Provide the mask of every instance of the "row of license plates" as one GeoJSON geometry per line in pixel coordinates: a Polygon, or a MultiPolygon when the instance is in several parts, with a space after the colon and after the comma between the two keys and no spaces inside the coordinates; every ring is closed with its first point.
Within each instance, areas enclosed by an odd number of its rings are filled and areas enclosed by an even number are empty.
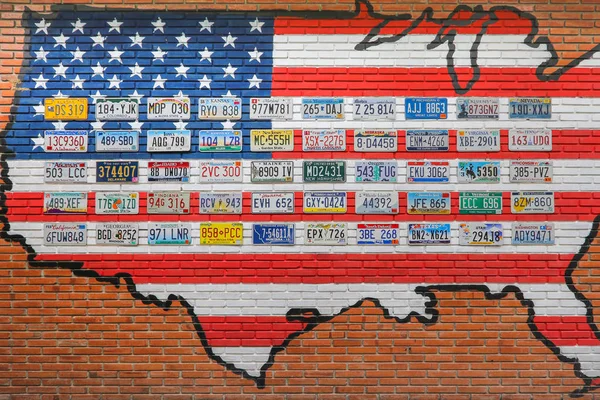
{"type": "MultiPolygon", "coordinates": [[[[191,245],[194,241],[192,235],[192,225],[183,223],[149,223],[147,230],[147,241],[149,245],[191,245]]],[[[502,224],[494,223],[460,223],[458,236],[460,245],[501,245],[505,242],[502,224]]],[[[140,231],[138,223],[98,223],[95,233],[96,245],[116,245],[135,246],[139,244],[140,231]]],[[[348,223],[332,223],[307,223],[304,230],[304,245],[348,245],[348,223]]],[[[243,224],[238,222],[230,223],[200,223],[200,245],[243,245],[243,224]]],[[[252,224],[252,245],[296,245],[296,228],[294,223],[252,224]]],[[[44,245],[87,245],[87,225],[79,223],[46,223],[44,227],[44,245]]],[[[514,223],[512,230],[512,245],[552,245],[555,241],[555,229],[552,223],[514,223]]],[[[398,245],[400,241],[400,227],[398,223],[386,224],[357,224],[356,237],[356,245],[398,245]]],[[[452,235],[450,224],[445,223],[427,224],[408,224],[408,245],[450,244],[452,235]]]]}

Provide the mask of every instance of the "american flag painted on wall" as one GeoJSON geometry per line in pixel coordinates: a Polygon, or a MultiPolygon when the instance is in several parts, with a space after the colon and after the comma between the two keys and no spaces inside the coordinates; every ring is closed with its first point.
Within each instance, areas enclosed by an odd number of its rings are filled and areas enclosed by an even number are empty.
{"type": "Polygon", "coordinates": [[[13,121],[4,135],[10,190],[5,193],[8,234],[23,236],[35,262],[72,262],[103,277],[120,276],[129,281],[134,292],[160,304],[181,298],[190,308],[204,348],[214,359],[264,386],[265,372],[291,337],[367,298],[377,299],[390,315],[404,322],[412,315],[424,322],[435,322],[430,288],[456,288],[468,286],[492,292],[517,291],[534,304],[530,322],[562,360],[573,362],[589,385],[600,377],[600,340],[587,318],[590,312],[565,279],[570,262],[581,250],[599,212],[596,202],[600,167],[596,110],[600,101],[592,85],[565,83],[599,76],[598,60],[590,59],[565,74],[562,80],[546,82],[536,76],[536,67],[554,57],[549,48],[528,44],[527,37],[533,27],[531,18],[515,9],[504,8],[488,13],[461,12],[444,28],[436,21],[383,20],[374,13],[293,15],[214,13],[142,12],[86,10],[27,16],[29,50],[13,112],[13,121]],[[459,222],[486,221],[503,223],[506,237],[504,246],[478,248],[457,245],[459,222]],[[302,159],[346,159],[349,173],[346,183],[302,184],[302,159]],[[510,240],[510,226],[514,221],[552,221],[557,229],[555,246],[516,246],[510,240]],[[401,209],[399,215],[358,215],[354,213],[355,191],[398,190],[401,209]],[[452,214],[437,216],[409,215],[406,211],[406,191],[451,191],[452,214]],[[302,190],[333,190],[348,191],[348,213],[312,215],[302,213],[302,190]],[[509,192],[516,190],[555,191],[556,205],[554,214],[518,215],[510,213],[509,192]],[[199,246],[199,223],[205,221],[244,222],[243,246],[199,246]],[[149,222],[192,222],[194,243],[190,246],[148,246],[147,234],[149,222]],[[555,178],[551,184],[509,183],[508,173],[510,159],[553,160],[555,178]],[[503,215],[458,215],[458,191],[503,191],[503,215]],[[129,122],[95,122],[95,101],[113,96],[140,99],[140,120],[129,122]],[[508,120],[508,96],[551,96],[553,119],[540,121],[508,120]],[[502,144],[500,152],[458,153],[456,146],[456,130],[474,128],[501,129],[502,144]],[[357,246],[355,233],[357,222],[400,222],[402,238],[397,246],[357,246]],[[146,194],[156,190],[182,190],[191,193],[192,213],[184,215],[147,214],[146,194]],[[395,121],[355,121],[352,117],[353,97],[394,96],[398,115],[395,121]],[[190,121],[149,121],[145,116],[148,97],[190,97],[192,106],[190,121]],[[243,191],[243,215],[202,215],[198,213],[199,191],[243,191]],[[454,236],[447,246],[408,246],[406,230],[408,222],[450,222],[454,236]],[[350,234],[348,246],[311,246],[304,243],[304,226],[315,221],[347,222],[350,234]],[[499,184],[458,184],[456,173],[458,160],[500,160],[503,173],[499,184]],[[293,160],[296,178],[292,184],[250,183],[250,162],[255,159],[293,160]],[[87,97],[91,103],[87,121],[44,121],[44,98],[87,97]],[[86,215],[49,215],[42,213],[44,191],[88,192],[89,207],[86,215]],[[347,118],[341,121],[301,120],[301,97],[343,96],[347,118]],[[406,184],[408,160],[448,160],[454,172],[448,184],[406,184]],[[80,222],[88,224],[87,246],[50,246],[42,244],[44,222],[80,222]],[[399,141],[396,153],[357,153],[353,148],[354,129],[397,129],[399,141]],[[347,129],[346,151],[317,153],[302,152],[300,129],[347,129]],[[147,153],[146,132],[157,129],[191,129],[192,151],[179,153],[147,153]],[[460,121],[456,118],[456,95],[500,98],[500,120],[460,121]],[[553,130],[552,152],[509,152],[508,129],[542,127],[553,130]],[[94,213],[95,192],[139,191],[140,209],[137,215],[98,215],[94,213]],[[244,103],[242,120],[199,121],[197,104],[200,97],[240,97],[244,103]],[[198,176],[201,159],[239,159],[244,167],[243,183],[199,183],[198,176]],[[354,184],[354,167],[360,159],[398,160],[399,183],[354,184]],[[140,183],[96,184],[94,163],[104,160],[140,160],[140,183]],[[140,223],[139,246],[96,246],[95,224],[118,221],[140,223]],[[295,246],[252,246],[252,222],[296,222],[295,246]],[[251,191],[295,191],[296,213],[289,215],[251,214],[251,191]],[[241,153],[206,153],[198,151],[198,130],[241,129],[244,145],[241,153]],[[296,141],[294,152],[250,152],[250,129],[294,129],[296,141]],[[404,151],[406,129],[450,129],[450,150],[432,153],[404,151]],[[294,105],[293,121],[249,120],[250,97],[291,97],[294,105]],[[406,96],[448,97],[448,120],[405,120],[404,105],[406,96]],[[130,153],[96,153],[95,130],[139,130],[141,150],[130,153]],[[88,162],[88,183],[44,183],[44,163],[48,160],[76,160],[88,162]],[[192,176],[190,183],[148,183],[147,164],[153,160],[190,160],[192,176]],[[44,152],[44,131],[89,130],[89,147],[86,153],[44,152]],[[566,322],[577,322],[576,335],[561,334],[566,322]]]}

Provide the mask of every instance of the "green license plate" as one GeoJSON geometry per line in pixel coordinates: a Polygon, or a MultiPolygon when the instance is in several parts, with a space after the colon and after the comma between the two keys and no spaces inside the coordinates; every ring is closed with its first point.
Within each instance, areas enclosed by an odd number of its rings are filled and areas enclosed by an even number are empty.
{"type": "Polygon", "coordinates": [[[346,182],[346,161],[304,161],[303,166],[303,182],[346,182]]]}
{"type": "Polygon", "coordinates": [[[502,192],[461,192],[459,195],[459,214],[502,214],[502,192]]]}

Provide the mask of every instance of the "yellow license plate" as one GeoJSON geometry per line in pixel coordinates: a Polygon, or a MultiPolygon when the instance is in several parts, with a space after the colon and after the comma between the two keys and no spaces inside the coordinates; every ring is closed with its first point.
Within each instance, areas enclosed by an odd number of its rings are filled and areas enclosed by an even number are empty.
{"type": "Polygon", "coordinates": [[[294,147],[294,130],[251,130],[251,151],[255,152],[264,151],[293,151],[294,147]]]}
{"type": "Polygon", "coordinates": [[[241,245],[243,240],[243,223],[200,223],[200,245],[241,245]]]}
{"type": "Polygon", "coordinates": [[[45,120],[51,121],[56,120],[66,121],[81,120],[87,120],[88,116],[88,98],[69,98],[59,99],[49,98],[44,101],[45,111],[45,120]]]}

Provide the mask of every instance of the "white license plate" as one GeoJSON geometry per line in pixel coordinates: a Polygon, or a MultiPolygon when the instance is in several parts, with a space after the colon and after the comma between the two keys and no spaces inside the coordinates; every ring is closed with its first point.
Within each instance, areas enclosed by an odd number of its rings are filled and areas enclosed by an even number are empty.
{"type": "Polygon", "coordinates": [[[397,192],[356,192],[355,209],[356,214],[396,214],[399,212],[398,197],[397,192]]]}
{"type": "Polygon", "coordinates": [[[420,245],[443,244],[450,244],[451,240],[451,229],[450,224],[431,224],[427,223],[423,224],[408,224],[408,245],[420,245]]]}
{"type": "Polygon", "coordinates": [[[449,135],[448,130],[408,130],[406,133],[406,151],[448,151],[449,147],[449,135]]]}
{"type": "Polygon", "coordinates": [[[511,212],[514,214],[539,214],[554,213],[554,192],[511,192],[511,212]]]}
{"type": "Polygon", "coordinates": [[[200,168],[199,183],[241,183],[243,179],[242,172],[242,165],[241,161],[235,161],[200,161],[200,168]]]}
{"type": "Polygon", "coordinates": [[[503,229],[501,224],[487,223],[461,223],[459,226],[459,245],[488,245],[499,246],[503,244],[503,229]]]}
{"type": "Polygon", "coordinates": [[[242,148],[242,131],[238,130],[201,130],[199,133],[199,152],[241,152],[242,148]]]}
{"type": "Polygon", "coordinates": [[[355,182],[397,182],[397,161],[356,161],[355,168],[355,182]]]}
{"type": "Polygon", "coordinates": [[[407,203],[407,213],[411,215],[447,215],[451,213],[451,200],[450,193],[444,192],[409,192],[407,195],[408,202],[407,203]]]}
{"type": "Polygon", "coordinates": [[[354,150],[358,152],[397,152],[397,130],[355,130],[354,135],[354,150]]]}
{"type": "Polygon", "coordinates": [[[500,130],[457,130],[457,150],[460,152],[500,152],[500,130]]]}
{"type": "Polygon", "coordinates": [[[95,207],[95,214],[139,214],[139,194],[136,192],[120,192],[110,193],[96,192],[95,207]]]}
{"type": "Polygon", "coordinates": [[[87,152],[88,148],[88,131],[72,131],[61,130],[57,131],[44,131],[44,148],[45,152],[87,152]]]}
{"type": "Polygon", "coordinates": [[[552,131],[549,129],[511,129],[509,132],[509,151],[552,151],[552,131]]]}
{"type": "Polygon", "coordinates": [[[462,97],[457,99],[457,119],[499,119],[499,98],[466,98],[462,97]]]}
{"type": "Polygon", "coordinates": [[[139,119],[139,100],[132,98],[106,98],[102,99],[98,98],[96,102],[95,107],[95,116],[98,121],[135,121],[139,119]]]}
{"type": "Polygon", "coordinates": [[[199,103],[198,107],[200,120],[237,120],[242,118],[242,101],[238,98],[199,98],[199,103]]]}
{"type": "Polygon", "coordinates": [[[159,192],[148,193],[147,198],[147,210],[148,214],[190,214],[190,192],[170,191],[163,191],[159,192]]]}
{"type": "Polygon", "coordinates": [[[285,214],[294,213],[295,207],[295,196],[294,192],[253,192],[251,200],[252,202],[252,213],[259,214],[285,214]]]}
{"type": "Polygon", "coordinates": [[[148,98],[147,113],[147,119],[150,120],[174,121],[183,120],[189,120],[191,116],[191,112],[190,97],[178,97],[176,98],[148,98]]]}
{"type": "Polygon", "coordinates": [[[294,130],[250,130],[250,144],[252,152],[290,151],[294,150],[294,130]]]}
{"type": "Polygon", "coordinates": [[[191,131],[187,130],[152,130],[147,132],[147,152],[186,152],[191,150],[191,131]]]}
{"type": "Polygon", "coordinates": [[[509,169],[509,178],[510,182],[521,183],[551,183],[553,180],[553,165],[552,161],[511,161],[509,169]]]}
{"type": "Polygon", "coordinates": [[[43,214],[87,214],[87,193],[83,192],[46,192],[44,195],[44,201],[43,214]]]}
{"type": "Polygon", "coordinates": [[[340,120],[345,118],[344,110],[344,102],[343,98],[302,98],[302,119],[331,119],[340,120]]]}
{"type": "Polygon", "coordinates": [[[137,246],[139,242],[139,228],[138,224],[116,223],[99,223],[96,227],[96,245],[116,245],[137,246]]]}
{"type": "Polygon", "coordinates": [[[512,245],[555,245],[555,233],[554,224],[545,222],[541,223],[525,222],[527,223],[514,223],[512,227],[512,245]]]}
{"type": "Polygon", "coordinates": [[[82,246],[87,244],[87,231],[86,224],[76,223],[48,223],[44,225],[44,245],[82,246]]]}
{"type": "Polygon", "coordinates": [[[259,120],[293,120],[293,103],[291,98],[273,97],[271,98],[250,98],[250,119],[259,120]]]}
{"type": "Polygon", "coordinates": [[[199,198],[200,208],[200,214],[242,214],[242,192],[200,192],[199,198]]]}
{"type": "Polygon", "coordinates": [[[357,245],[395,245],[399,244],[399,224],[357,224],[357,245]]]}
{"type": "Polygon", "coordinates": [[[322,245],[326,246],[347,245],[347,223],[309,223],[305,225],[305,245],[322,245]]]}
{"type": "Polygon", "coordinates": [[[500,182],[501,166],[499,161],[459,161],[458,166],[458,183],[496,183],[500,182]]]}
{"type": "Polygon", "coordinates": [[[148,245],[190,245],[192,242],[192,229],[191,224],[173,223],[150,223],[148,226],[148,245]]]}
{"type": "Polygon", "coordinates": [[[428,161],[424,162],[407,162],[407,183],[445,183],[449,181],[450,171],[449,162],[431,162],[428,161]]]}
{"type": "Polygon", "coordinates": [[[303,151],[345,151],[346,147],[346,131],[342,129],[334,130],[329,130],[326,129],[322,130],[303,130],[302,135],[303,151]]]}
{"type": "Polygon", "coordinates": [[[44,175],[44,183],[87,183],[87,162],[45,162],[44,175]]]}
{"type": "Polygon", "coordinates": [[[251,182],[260,183],[273,183],[282,182],[286,183],[293,182],[294,172],[294,165],[292,161],[253,161],[251,164],[251,182]]]}
{"type": "Polygon", "coordinates": [[[304,192],[303,197],[303,209],[304,213],[347,213],[347,192],[304,192]]]}
{"type": "Polygon", "coordinates": [[[139,135],[138,131],[96,131],[95,136],[95,148],[97,152],[137,152],[139,149],[139,135]]]}
{"type": "Polygon", "coordinates": [[[353,102],[353,120],[390,120],[392,121],[396,119],[396,102],[394,97],[367,97],[363,98],[355,98],[353,102]]]}
{"type": "Polygon", "coordinates": [[[190,178],[190,163],[186,161],[172,162],[148,162],[148,182],[189,182],[190,178]]]}

